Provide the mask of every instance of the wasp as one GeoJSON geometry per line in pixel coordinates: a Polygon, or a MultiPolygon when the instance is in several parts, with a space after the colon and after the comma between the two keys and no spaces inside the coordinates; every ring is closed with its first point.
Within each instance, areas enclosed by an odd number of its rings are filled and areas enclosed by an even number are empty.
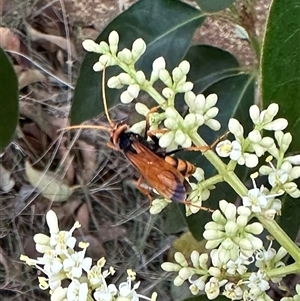
{"type": "MultiPolygon", "coordinates": [[[[188,161],[174,158],[157,150],[158,148],[149,143],[146,138],[138,134],[131,132],[128,125],[124,123],[115,124],[111,119],[109,115],[105,93],[105,88],[104,68],[102,79],[102,94],[105,113],[110,127],[90,125],[80,125],[67,127],[63,129],[82,129],[87,128],[104,130],[110,132],[110,141],[108,145],[112,148],[123,153],[124,155],[139,172],[140,176],[137,182],[137,188],[151,199],[150,190],[141,186],[146,182],[147,185],[158,192],[163,197],[178,203],[184,203],[188,204],[187,198],[187,194],[191,187],[186,179],[196,171],[196,167],[188,161]]],[[[205,150],[212,149],[208,145],[205,150]]]]}

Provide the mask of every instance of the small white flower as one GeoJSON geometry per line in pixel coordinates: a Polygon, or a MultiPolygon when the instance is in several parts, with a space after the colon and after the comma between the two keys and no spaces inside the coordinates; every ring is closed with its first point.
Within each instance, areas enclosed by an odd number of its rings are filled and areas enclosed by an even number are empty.
{"type": "Polygon", "coordinates": [[[207,276],[203,276],[196,279],[192,279],[192,277],[189,278],[189,281],[191,284],[189,288],[191,292],[194,295],[196,295],[200,292],[198,291],[203,291],[205,287],[205,283],[207,276]]]}
{"type": "Polygon", "coordinates": [[[224,280],[220,281],[216,278],[215,277],[211,277],[207,283],[205,285],[205,292],[209,300],[215,299],[220,293],[220,287],[224,285],[228,280],[224,280]]]}
{"type": "Polygon", "coordinates": [[[67,292],[68,288],[63,288],[60,286],[58,287],[54,290],[53,291],[51,297],[51,301],[53,300],[54,301],[62,301],[66,300],[67,292]]]}
{"type": "Polygon", "coordinates": [[[88,291],[88,287],[87,283],[80,283],[77,279],[73,279],[71,283],[69,285],[67,291],[67,300],[70,301],[83,301],[87,300],[88,291]]]}
{"type": "Polygon", "coordinates": [[[270,287],[268,281],[266,280],[266,276],[263,272],[259,270],[259,271],[255,273],[256,272],[251,273],[249,280],[248,287],[250,288],[250,292],[249,293],[254,296],[258,296],[263,292],[269,289],[270,287]]]}
{"type": "Polygon", "coordinates": [[[69,273],[71,279],[72,278],[80,278],[82,274],[82,270],[86,271],[87,273],[90,269],[92,264],[92,259],[89,257],[85,257],[86,249],[83,250],[78,252],[75,252],[67,257],[63,262],[64,271],[69,273]]]}
{"type": "Polygon", "coordinates": [[[237,284],[229,282],[225,285],[225,289],[223,293],[223,295],[224,295],[231,300],[241,300],[243,296],[243,289],[237,284]]]}

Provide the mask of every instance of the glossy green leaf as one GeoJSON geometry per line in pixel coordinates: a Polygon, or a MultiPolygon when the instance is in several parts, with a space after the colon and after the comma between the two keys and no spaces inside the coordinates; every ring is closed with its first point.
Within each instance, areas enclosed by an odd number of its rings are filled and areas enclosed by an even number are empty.
{"type": "Polygon", "coordinates": [[[0,106],[0,151],[2,151],[11,141],[18,122],[18,82],[17,77],[9,59],[2,48],[0,48],[0,106]]]}
{"type": "Polygon", "coordinates": [[[209,13],[221,11],[227,8],[232,5],[235,1],[236,0],[196,0],[196,1],[201,9],[206,12],[211,12],[209,13]]]}
{"type": "MultiPolygon", "coordinates": [[[[203,23],[204,19],[200,11],[186,4],[176,0],[141,0],[132,6],[126,11],[113,20],[100,35],[96,41],[106,40],[109,34],[112,30],[116,30],[119,34],[120,38],[119,49],[126,47],[130,49],[134,40],[138,38],[143,38],[147,44],[147,48],[146,52],[137,63],[136,68],[144,71],[147,76],[150,74],[153,60],[161,56],[165,58],[169,70],[174,68],[182,59],[185,55],[187,51],[194,33],[195,29],[203,23]]],[[[80,123],[97,115],[103,111],[101,85],[101,73],[95,73],[92,69],[93,64],[98,60],[99,54],[88,53],[82,65],[76,86],[74,98],[71,111],[71,123],[76,124],[80,123]]],[[[108,106],[111,107],[119,102],[120,90],[112,89],[107,89],[108,106]]],[[[108,68],[107,73],[107,78],[119,72],[120,68],[108,68]]]]}
{"type": "MultiPolygon", "coordinates": [[[[276,101],[280,106],[279,116],[287,119],[289,123],[288,131],[290,131],[294,137],[298,136],[300,124],[299,111],[300,113],[300,17],[300,6],[298,0],[273,0],[270,10],[264,40],[261,61],[261,81],[263,104],[264,109],[271,103],[276,101]]],[[[290,150],[300,150],[300,139],[294,139],[290,150]]]]}

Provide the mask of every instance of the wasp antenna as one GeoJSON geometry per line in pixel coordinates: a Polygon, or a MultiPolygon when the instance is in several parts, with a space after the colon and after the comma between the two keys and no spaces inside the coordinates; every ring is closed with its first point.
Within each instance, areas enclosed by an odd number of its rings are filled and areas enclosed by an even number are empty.
{"type": "Polygon", "coordinates": [[[115,126],[115,125],[112,121],[109,115],[107,104],[107,102],[105,90],[105,75],[106,67],[105,65],[103,69],[102,80],[102,95],[104,108],[106,116],[111,127],[114,128],[115,126]]]}
{"type": "Polygon", "coordinates": [[[111,132],[111,129],[107,127],[94,125],[74,125],[76,126],[71,126],[65,127],[61,129],[57,130],[60,131],[76,129],[97,129],[104,130],[108,132],[111,132]]]}

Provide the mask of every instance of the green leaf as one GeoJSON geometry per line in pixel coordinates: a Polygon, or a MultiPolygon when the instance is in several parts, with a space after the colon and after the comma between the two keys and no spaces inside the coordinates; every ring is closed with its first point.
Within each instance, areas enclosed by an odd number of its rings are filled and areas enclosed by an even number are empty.
{"type": "MultiPolygon", "coordinates": [[[[290,131],[294,137],[298,136],[300,124],[299,114],[300,110],[300,17],[300,8],[298,0],[273,0],[270,11],[265,34],[262,52],[261,63],[261,81],[263,104],[264,109],[271,103],[275,102],[279,104],[280,108],[279,115],[287,119],[289,123],[288,131],[290,131]]],[[[291,148],[292,151],[300,149],[300,139],[294,139],[291,148]]]]}
{"type": "Polygon", "coordinates": [[[235,1],[236,0],[196,0],[196,1],[201,9],[206,12],[211,12],[209,13],[221,11],[227,8],[232,5],[235,1]]]}
{"type": "MultiPolygon", "coordinates": [[[[116,30],[120,35],[119,51],[125,47],[130,49],[134,40],[138,38],[143,38],[147,44],[147,49],[145,53],[137,63],[136,68],[144,71],[147,76],[150,74],[153,60],[161,56],[165,58],[169,70],[173,69],[182,59],[185,55],[187,51],[196,28],[203,24],[204,18],[200,11],[186,4],[176,0],[141,0],[132,6],[126,11],[113,20],[99,36],[97,42],[104,40],[106,41],[109,34],[112,30],[116,30]]],[[[97,115],[103,111],[101,84],[101,73],[95,73],[92,68],[99,58],[99,54],[88,53],[82,65],[79,78],[76,85],[74,98],[71,110],[71,124],[77,124],[89,119],[97,115]]],[[[107,90],[108,107],[110,108],[118,103],[121,91],[115,89],[107,90]]],[[[120,68],[108,68],[107,73],[107,78],[120,72],[120,68]]]]}
{"type": "Polygon", "coordinates": [[[2,48],[0,48],[0,96],[1,94],[0,101],[0,151],[2,151],[11,141],[18,122],[18,82],[17,77],[9,59],[2,48]]]}

